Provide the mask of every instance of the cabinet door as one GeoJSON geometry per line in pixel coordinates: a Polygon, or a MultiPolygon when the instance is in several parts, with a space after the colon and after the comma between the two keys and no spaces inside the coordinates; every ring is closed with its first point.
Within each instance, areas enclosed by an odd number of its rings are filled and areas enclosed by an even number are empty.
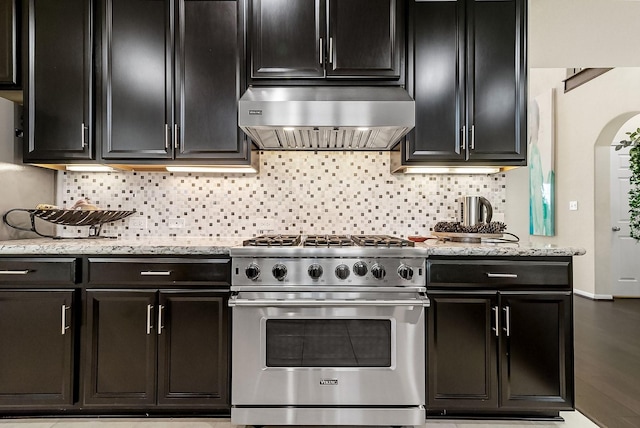
{"type": "Polygon", "coordinates": [[[574,405],[573,352],[572,319],[572,302],[570,294],[512,295],[504,293],[501,297],[503,324],[500,373],[501,377],[501,407],[508,409],[519,410],[533,409],[538,410],[572,410],[574,405]]]}
{"type": "Polygon", "coordinates": [[[172,110],[172,19],[171,0],[102,0],[103,25],[102,50],[102,97],[101,101],[102,155],[104,159],[166,159],[173,157],[172,146],[173,125],[172,110]]]}
{"type": "Polygon", "coordinates": [[[468,103],[468,126],[471,126],[469,160],[489,160],[498,161],[505,160],[520,161],[525,165],[526,153],[526,111],[525,98],[526,90],[525,0],[475,0],[468,2],[468,11],[469,21],[467,63],[469,85],[467,89],[468,103]]]}
{"type": "Polygon", "coordinates": [[[404,50],[404,0],[329,0],[329,46],[327,76],[374,77],[399,79],[401,74],[401,62],[404,50]]]}
{"type": "Polygon", "coordinates": [[[84,406],[99,405],[135,407],[154,405],[156,401],[156,313],[155,309],[156,293],[152,291],[124,291],[107,290],[105,291],[86,291],[86,319],[84,373],[84,406]]]}
{"type": "Polygon", "coordinates": [[[20,81],[20,67],[19,43],[20,33],[19,29],[20,15],[18,8],[20,4],[20,0],[0,0],[0,89],[13,89],[19,87],[20,81]]]}
{"type": "Polygon", "coordinates": [[[176,85],[177,105],[176,109],[180,136],[175,158],[198,158],[241,159],[248,157],[248,143],[237,126],[238,104],[240,85],[239,73],[240,49],[242,45],[242,31],[239,31],[238,18],[238,4],[236,0],[211,0],[207,1],[183,0],[179,3],[179,36],[177,40],[177,62],[176,85]]]}
{"type": "Polygon", "coordinates": [[[497,307],[497,294],[462,294],[430,293],[431,305],[428,311],[427,332],[427,373],[428,391],[427,406],[429,410],[466,409],[496,409],[498,404],[496,315],[497,307]]]}
{"type": "Polygon", "coordinates": [[[26,108],[24,162],[47,161],[61,161],[77,159],[92,159],[94,154],[93,145],[93,125],[91,117],[92,93],[92,1],[82,0],[62,0],[53,2],[48,0],[28,0],[28,61],[29,65],[25,97],[26,108]]]}
{"type": "Polygon", "coordinates": [[[74,330],[72,320],[72,311],[73,291],[43,290],[0,291],[0,407],[23,408],[57,408],[73,405],[73,372],[72,368],[73,356],[74,330]]]}
{"type": "Polygon", "coordinates": [[[412,161],[464,161],[466,156],[466,148],[463,144],[463,126],[465,126],[465,90],[464,59],[465,27],[464,0],[458,1],[419,1],[411,2],[410,9],[413,21],[409,24],[412,41],[409,45],[413,53],[410,57],[411,78],[409,80],[409,90],[414,94],[416,111],[416,127],[407,137],[404,149],[403,162],[408,163],[412,161]]]}
{"type": "Polygon", "coordinates": [[[311,78],[324,77],[325,73],[324,69],[326,41],[325,16],[325,0],[249,0],[250,66],[252,78],[311,78]]]}
{"type": "Polygon", "coordinates": [[[228,292],[202,291],[192,292],[161,292],[158,323],[158,404],[173,407],[220,407],[225,408],[229,406],[229,339],[228,292]]]}

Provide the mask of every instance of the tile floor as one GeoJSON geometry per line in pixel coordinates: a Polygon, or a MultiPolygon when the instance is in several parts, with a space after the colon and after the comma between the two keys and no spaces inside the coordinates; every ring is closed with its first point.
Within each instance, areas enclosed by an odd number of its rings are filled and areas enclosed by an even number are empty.
{"type": "MultiPolygon", "coordinates": [[[[90,419],[70,418],[68,419],[0,419],[0,428],[243,428],[238,426],[231,425],[229,419],[219,418],[169,418],[161,419],[151,418],[147,419],[137,418],[108,418],[90,419]]],[[[519,428],[526,427],[549,428],[557,427],[568,428],[594,428],[598,426],[583,415],[577,412],[562,412],[561,415],[566,422],[500,421],[485,421],[429,420],[423,428],[519,428]]]]}

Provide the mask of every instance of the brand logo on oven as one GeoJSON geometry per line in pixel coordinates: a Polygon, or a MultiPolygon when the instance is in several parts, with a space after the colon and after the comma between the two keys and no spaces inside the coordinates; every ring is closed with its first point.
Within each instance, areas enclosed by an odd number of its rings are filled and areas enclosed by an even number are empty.
{"type": "Polygon", "coordinates": [[[249,115],[262,115],[262,110],[258,109],[251,109],[248,111],[249,115]]]}
{"type": "Polygon", "coordinates": [[[321,379],[320,381],[320,385],[338,385],[338,379],[321,379]]]}

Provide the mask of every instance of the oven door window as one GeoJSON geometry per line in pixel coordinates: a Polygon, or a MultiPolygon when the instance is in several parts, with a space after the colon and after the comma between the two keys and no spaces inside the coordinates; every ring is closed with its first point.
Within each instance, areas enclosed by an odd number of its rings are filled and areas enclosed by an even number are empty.
{"type": "Polygon", "coordinates": [[[324,319],[268,319],[266,323],[266,367],[391,367],[391,320],[377,319],[330,320],[324,319]]]}

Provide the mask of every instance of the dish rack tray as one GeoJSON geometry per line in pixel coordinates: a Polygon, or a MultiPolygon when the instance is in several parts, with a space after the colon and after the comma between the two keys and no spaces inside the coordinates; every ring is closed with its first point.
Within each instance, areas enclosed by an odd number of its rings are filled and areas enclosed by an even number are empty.
{"type": "Polygon", "coordinates": [[[83,238],[105,238],[99,234],[103,224],[121,220],[135,213],[135,211],[113,210],[81,210],[59,209],[30,209],[17,208],[7,211],[3,216],[3,222],[10,227],[19,230],[33,232],[40,236],[58,239],[63,239],[63,237],[41,233],[36,229],[35,217],[58,225],[69,226],[89,226],[89,236],[83,238]],[[30,217],[31,228],[22,227],[11,223],[8,218],[9,214],[15,212],[21,212],[28,213],[30,217]]]}

